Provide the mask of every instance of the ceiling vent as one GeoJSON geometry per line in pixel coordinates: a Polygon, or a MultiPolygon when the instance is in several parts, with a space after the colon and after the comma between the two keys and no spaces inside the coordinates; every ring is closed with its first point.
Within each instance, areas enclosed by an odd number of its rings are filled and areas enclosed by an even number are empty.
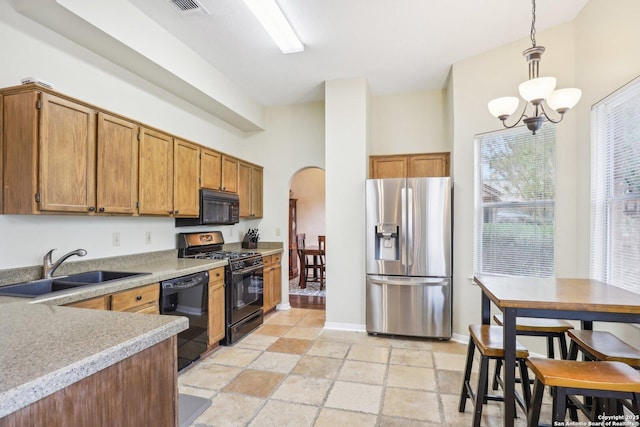
{"type": "Polygon", "coordinates": [[[208,15],[212,15],[204,6],[200,0],[168,0],[168,3],[172,5],[177,12],[182,15],[191,15],[195,14],[208,15]]]}

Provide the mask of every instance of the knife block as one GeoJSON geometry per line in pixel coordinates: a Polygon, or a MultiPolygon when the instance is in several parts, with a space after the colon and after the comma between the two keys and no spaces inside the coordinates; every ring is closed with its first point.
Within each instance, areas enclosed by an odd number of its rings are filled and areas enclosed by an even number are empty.
{"type": "Polygon", "coordinates": [[[256,249],[257,247],[257,239],[251,237],[247,234],[246,233],[242,242],[242,248],[245,249],[256,249]]]}

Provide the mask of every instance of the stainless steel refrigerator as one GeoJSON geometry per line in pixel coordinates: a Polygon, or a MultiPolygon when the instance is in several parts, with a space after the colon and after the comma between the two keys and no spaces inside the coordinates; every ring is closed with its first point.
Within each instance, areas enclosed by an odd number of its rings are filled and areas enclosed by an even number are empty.
{"type": "Polygon", "coordinates": [[[452,184],[450,178],[401,178],[397,179],[371,179],[366,181],[366,332],[374,333],[450,339],[452,329],[452,198],[452,184]]]}

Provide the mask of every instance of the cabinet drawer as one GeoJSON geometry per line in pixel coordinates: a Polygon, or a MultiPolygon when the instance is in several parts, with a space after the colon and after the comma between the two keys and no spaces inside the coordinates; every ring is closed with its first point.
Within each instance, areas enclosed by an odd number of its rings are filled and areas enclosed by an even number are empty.
{"type": "Polygon", "coordinates": [[[108,310],[109,308],[107,302],[109,297],[103,296],[104,297],[99,297],[85,300],[76,302],[74,303],[68,304],[66,305],[70,307],[83,308],[103,310],[108,310]]]}
{"type": "Polygon", "coordinates": [[[159,299],[159,284],[153,284],[125,291],[112,295],[111,309],[114,311],[137,311],[131,309],[151,303],[157,304],[159,299]]]}
{"type": "Polygon", "coordinates": [[[157,302],[158,301],[154,301],[146,304],[142,306],[136,306],[126,310],[128,312],[140,313],[149,314],[160,314],[159,311],[159,306],[157,302]]]}
{"type": "Polygon", "coordinates": [[[209,271],[209,283],[213,283],[221,281],[222,282],[224,281],[225,275],[224,267],[220,267],[209,271]]]}
{"type": "Polygon", "coordinates": [[[280,263],[281,261],[282,254],[271,255],[271,262],[274,264],[280,263]]]}

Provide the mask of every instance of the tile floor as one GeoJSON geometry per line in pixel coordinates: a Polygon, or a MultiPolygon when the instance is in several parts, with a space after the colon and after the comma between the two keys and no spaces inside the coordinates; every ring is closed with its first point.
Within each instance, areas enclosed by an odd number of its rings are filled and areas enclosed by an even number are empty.
{"type": "MultiPolygon", "coordinates": [[[[325,311],[296,308],[268,315],[261,327],[231,347],[222,347],[179,376],[179,391],[211,399],[212,405],[193,423],[191,427],[220,426],[440,426],[471,426],[473,406],[469,400],[465,413],[458,413],[459,396],[466,354],[466,344],[431,340],[370,336],[366,333],[324,330],[325,311]]],[[[483,412],[482,426],[502,426],[502,407],[500,402],[488,402],[483,412]]],[[[521,415],[515,426],[524,426],[527,421],[521,415]]],[[[545,408],[541,420],[545,420],[550,408],[545,408]]]]}

